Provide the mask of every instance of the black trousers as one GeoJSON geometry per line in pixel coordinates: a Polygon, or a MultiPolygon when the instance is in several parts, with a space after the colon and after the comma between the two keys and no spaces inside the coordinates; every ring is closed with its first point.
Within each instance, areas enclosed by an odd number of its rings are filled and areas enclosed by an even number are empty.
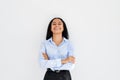
{"type": "Polygon", "coordinates": [[[57,71],[53,71],[49,69],[48,69],[45,74],[44,79],[45,80],[72,80],[71,77],[69,70],[63,70],[57,71]]]}

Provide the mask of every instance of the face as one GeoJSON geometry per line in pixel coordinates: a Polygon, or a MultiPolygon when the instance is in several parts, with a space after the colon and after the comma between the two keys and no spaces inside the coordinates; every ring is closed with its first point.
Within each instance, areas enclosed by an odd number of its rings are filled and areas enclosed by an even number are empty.
{"type": "Polygon", "coordinates": [[[51,30],[53,33],[54,34],[62,34],[63,30],[63,22],[59,19],[54,19],[52,22],[51,26],[51,30]]]}

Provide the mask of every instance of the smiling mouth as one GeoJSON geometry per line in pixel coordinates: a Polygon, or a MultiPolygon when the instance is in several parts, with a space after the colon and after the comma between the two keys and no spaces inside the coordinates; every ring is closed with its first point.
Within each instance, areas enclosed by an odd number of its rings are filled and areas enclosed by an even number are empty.
{"type": "Polygon", "coordinates": [[[54,28],[54,30],[60,30],[62,28],[54,28]]]}

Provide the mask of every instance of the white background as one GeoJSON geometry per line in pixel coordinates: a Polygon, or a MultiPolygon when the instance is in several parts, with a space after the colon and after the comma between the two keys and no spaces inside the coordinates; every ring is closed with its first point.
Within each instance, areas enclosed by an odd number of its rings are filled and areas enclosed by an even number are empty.
{"type": "Polygon", "coordinates": [[[38,60],[39,62],[39,51],[41,42],[45,40],[46,32],[49,21],[54,17],[61,17],[66,23],[69,31],[70,37],[70,39],[73,43],[75,50],[76,60],[76,64],[75,68],[71,72],[71,73],[73,80],[120,80],[120,1],[118,0],[0,0],[0,80],[42,80],[44,76],[45,70],[41,69],[38,60]]]}

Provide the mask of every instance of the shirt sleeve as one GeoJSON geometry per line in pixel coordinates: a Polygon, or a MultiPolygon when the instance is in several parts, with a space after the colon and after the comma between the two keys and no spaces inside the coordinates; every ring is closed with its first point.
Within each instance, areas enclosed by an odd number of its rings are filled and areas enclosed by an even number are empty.
{"type": "Polygon", "coordinates": [[[61,59],[47,60],[45,60],[42,54],[45,53],[46,53],[45,41],[44,43],[43,41],[41,48],[39,52],[39,58],[40,66],[43,68],[47,68],[60,67],[62,65],[61,60],[61,59]]]}
{"type": "Polygon", "coordinates": [[[73,70],[75,65],[76,64],[70,63],[65,63],[67,64],[63,64],[60,68],[60,70],[73,70]]]}
{"type": "Polygon", "coordinates": [[[70,42],[69,41],[68,48],[68,56],[74,56],[74,51],[73,44],[70,42]]]}
{"type": "MultiPolygon", "coordinates": [[[[70,70],[74,69],[75,65],[75,64],[68,62],[70,63],[63,64],[60,68],[60,70],[70,70]]],[[[75,58],[74,54],[74,51],[73,46],[69,41],[68,48],[68,56],[74,56],[75,58]]]]}

